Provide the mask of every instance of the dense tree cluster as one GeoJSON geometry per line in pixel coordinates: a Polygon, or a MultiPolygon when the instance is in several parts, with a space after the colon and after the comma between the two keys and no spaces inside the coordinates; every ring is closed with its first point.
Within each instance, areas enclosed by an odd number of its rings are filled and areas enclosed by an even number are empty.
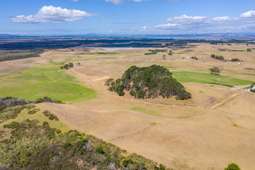
{"type": "Polygon", "coordinates": [[[120,96],[124,96],[125,92],[129,92],[133,97],[141,99],[151,98],[155,98],[160,96],[164,98],[168,98],[175,95],[177,99],[183,100],[191,98],[191,94],[185,90],[184,86],[172,77],[172,73],[167,69],[161,66],[157,65],[153,65],[149,67],[141,67],[141,68],[134,66],[130,67],[122,76],[121,78],[116,80],[110,79],[106,81],[106,85],[109,86],[109,90],[116,92],[120,96]]]}

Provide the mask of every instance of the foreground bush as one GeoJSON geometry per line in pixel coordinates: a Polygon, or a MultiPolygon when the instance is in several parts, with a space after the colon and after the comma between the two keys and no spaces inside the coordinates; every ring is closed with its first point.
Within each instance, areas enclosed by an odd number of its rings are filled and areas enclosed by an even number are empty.
{"type": "Polygon", "coordinates": [[[9,138],[4,140],[0,139],[0,168],[11,170],[15,169],[32,170],[56,170],[60,169],[65,170],[89,170],[93,169],[104,170],[165,170],[165,167],[135,154],[128,154],[117,147],[114,146],[96,138],[74,131],[70,131],[66,133],[63,133],[57,129],[51,128],[47,122],[41,124],[36,120],[27,120],[20,123],[14,122],[3,127],[9,130],[10,136],[9,138]]]}
{"type": "Polygon", "coordinates": [[[140,99],[151,98],[155,98],[160,96],[164,98],[168,98],[175,95],[177,99],[182,100],[191,98],[191,94],[185,90],[184,86],[172,77],[172,73],[167,69],[161,66],[157,65],[153,65],[149,67],[141,67],[141,68],[134,66],[130,67],[122,76],[121,78],[116,80],[110,79],[106,81],[106,85],[109,86],[109,90],[116,92],[120,96],[124,96],[125,92],[129,92],[130,95],[140,99]]]}

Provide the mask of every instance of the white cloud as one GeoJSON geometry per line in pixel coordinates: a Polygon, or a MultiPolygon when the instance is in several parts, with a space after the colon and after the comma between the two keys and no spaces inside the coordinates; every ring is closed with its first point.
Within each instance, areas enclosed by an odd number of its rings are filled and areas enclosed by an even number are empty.
{"type": "Polygon", "coordinates": [[[247,11],[241,14],[241,17],[248,18],[255,17],[255,10],[250,10],[248,11],[247,11]]]}
{"type": "Polygon", "coordinates": [[[53,22],[67,22],[79,20],[85,17],[91,16],[91,14],[85,11],[74,9],[70,9],[52,6],[50,5],[48,6],[43,6],[36,14],[32,15],[19,15],[13,18],[12,19],[13,22],[24,23],[34,23],[53,22]]]}
{"type": "Polygon", "coordinates": [[[213,20],[216,21],[220,22],[225,21],[231,20],[232,19],[228,16],[222,16],[220,17],[214,17],[213,20]]]}
{"type": "Polygon", "coordinates": [[[251,10],[241,14],[240,17],[219,16],[215,17],[197,16],[182,15],[169,18],[166,23],[160,24],[155,26],[156,29],[168,31],[172,32],[185,33],[218,32],[239,32],[252,31],[255,27],[255,10],[251,10]]]}

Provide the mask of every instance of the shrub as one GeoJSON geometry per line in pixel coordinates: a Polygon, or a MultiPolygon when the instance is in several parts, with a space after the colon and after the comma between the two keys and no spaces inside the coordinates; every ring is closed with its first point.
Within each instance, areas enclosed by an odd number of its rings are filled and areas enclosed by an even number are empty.
{"type": "Polygon", "coordinates": [[[228,165],[229,166],[224,169],[226,170],[241,170],[239,166],[237,164],[233,163],[232,163],[228,165]]]}
{"type": "Polygon", "coordinates": [[[66,133],[59,132],[57,129],[51,128],[47,122],[45,122],[41,125],[37,120],[28,120],[19,123],[15,122],[4,126],[11,131],[9,139],[0,142],[0,166],[6,167],[8,169],[34,169],[38,170],[53,169],[75,169],[86,170],[95,168],[100,169],[117,169],[124,170],[122,169],[137,170],[165,170],[165,167],[143,157],[133,154],[129,155],[124,151],[113,145],[105,142],[92,136],[88,136],[77,131],[73,130],[66,133]]]}
{"type": "Polygon", "coordinates": [[[53,114],[49,111],[44,111],[43,114],[51,120],[59,121],[57,120],[59,120],[58,117],[53,114]]]}
{"type": "Polygon", "coordinates": [[[247,52],[252,52],[252,50],[253,49],[249,48],[248,47],[247,52]]]}
{"type": "Polygon", "coordinates": [[[238,58],[233,58],[229,61],[234,62],[240,62],[242,61],[238,58]]]}
{"type": "Polygon", "coordinates": [[[213,67],[209,69],[211,74],[214,75],[220,75],[221,70],[217,67],[213,67]]]}
{"type": "Polygon", "coordinates": [[[129,92],[131,96],[141,99],[150,98],[155,98],[160,96],[164,98],[168,98],[172,96],[176,96],[176,98],[182,100],[191,98],[191,94],[186,91],[183,85],[176,80],[172,77],[172,73],[167,69],[161,66],[157,65],[153,65],[149,67],[140,67],[132,66],[122,75],[121,79],[117,79],[116,81],[111,80],[106,82],[106,85],[109,85],[109,90],[116,92],[120,96],[124,96],[125,92],[129,92]]]}
{"type": "Polygon", "coordinates": [[[225,61],[224,57],[219,55],[212,54],[211,57],[211,58],[222,61],[225,61]]]}
{"type": "Polygon", "coordinates": [[[169,56],[173,55],[173,51],[171,50],[169,50],[168,55],[171,55],[169,56]]]}
{"type": "Polygon", "coordinates": [[[52,98],[45,96],[47,97],[40,98],[35,101],[35,103],[63,103],[63,102],[56,100],[50,99],[52,98]]]}
{"type": "Polygon", "coordinates": [[[65,64],[65,65],[60,67],[61,69],[65,69],[66,70],[70,69],[74,67],[74,64],[72,63],[67,63],[69,64],[65,64]]]}
{"type": "Polygon", "coordinates": [[[192,56],[191,59],[195,60],[199,60],[198,59],[196,56],[192,56]]]}

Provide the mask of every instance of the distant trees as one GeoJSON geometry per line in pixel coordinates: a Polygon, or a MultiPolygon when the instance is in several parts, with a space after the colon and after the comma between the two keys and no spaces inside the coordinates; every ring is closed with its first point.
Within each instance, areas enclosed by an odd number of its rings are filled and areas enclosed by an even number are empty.
{"type": "Polygon", "coordinates": [[[60,67],[61,69],[65,69],[66,70],[70,69],[74,67],[74,64],[73,63],[70,63],[66,64],[60,67]]]}
{"type": "Polygon", "coordinates": [[[211,57],[211,58],[222,61],[225,61],[225,58],[223,56],[219,55],[212,54],[211,57]]]}
{"type": "Polygon", "coordinates": [[[252,49],[251,48],[247,48],[247,52],[252,52],[252,49]]]}
{"type": "Polygon", "coordinates": [[[211,74],[214,75],[218,75],[216,76],[220,75],[221,71],[218,67],[213,67],[209,69],[211,74]]]}
{"type": "Polygon", "coordinates": [[[195,60],[199,60],[198,59],[196,56],[192,56],[191,59],[195,60]]]}

